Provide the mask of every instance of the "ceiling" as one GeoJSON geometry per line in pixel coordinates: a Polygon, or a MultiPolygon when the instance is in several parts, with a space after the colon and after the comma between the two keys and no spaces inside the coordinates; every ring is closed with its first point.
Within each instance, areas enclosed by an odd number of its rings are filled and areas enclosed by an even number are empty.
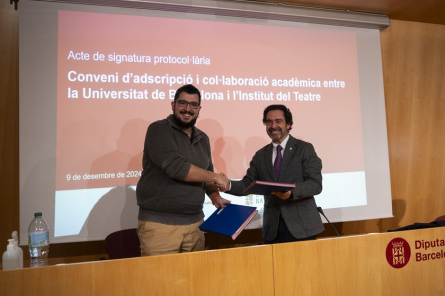
{"type": "MultiPolygon", "coordinates": [[[[226,0],[237,2],[275,3],[285,5],[339,10],[345,10],[370,13],[383,14],[392,19],[427,23],[440,24],[445,25],[445,0],[226,0]]],[[[69,2],[93,4],[114,5],[117,3],[137,3],[142,4],[146,2],[155,2],[159,3],[170,2],[167,0],[102,0],[45,0],[43,1],[69,2]]],[[[184,0],[187,2],[193,2],[193,0],[184,0]]],[[[18,0],[12,0],[17,4],[18,0]]]]}
{"type": "Polygon", "coordinates": [[[262,0],[257,2],[279,3],[298,6],[309,7],[329,8],[339,10],[349,10],[353,11],[383,14],[387,15],[390,19],[439,24],[445,25],[445,0],[262,0]]]}

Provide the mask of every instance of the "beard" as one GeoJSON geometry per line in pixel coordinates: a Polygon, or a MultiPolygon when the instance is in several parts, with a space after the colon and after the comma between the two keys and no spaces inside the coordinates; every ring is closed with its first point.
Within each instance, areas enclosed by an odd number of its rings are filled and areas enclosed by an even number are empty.
{"type": "Polygon", "coordinates": [[[282,133],[282,129],[278,127],[279,128],[272,129],[274,128],[269,129],[268,132],[271,137],[272,133],[276,131],[277,132],[278,132],[282,133]]]}
{"type": "Polygon", "coordinates": [[[272,128],[268,130],[268,134],[269,136],[272,140],[273,141],[277,141],[281,139],[282,139],[283,135],[283,132],[281,128],[277,127],[278,128],[272,129],[272,128]],[[273,132],[276,131],[280,133],[278,134],[272,134],[272,132],[273,132]]]}
{"type": "MultiPolygon", "coordinates": [[[[181,120],[181,118],[174,113],[173,116],[175,121],[178,125],[179,127],[184,128],[189,128],[194,126],[197,120],[197,117],[192,119],[190,122],[185,122],[181,120]]],[[[187,111],[181,111],[180,114],[185,114],[187,113],[192,116],[194,115],[194,113],[187,111]]]]}

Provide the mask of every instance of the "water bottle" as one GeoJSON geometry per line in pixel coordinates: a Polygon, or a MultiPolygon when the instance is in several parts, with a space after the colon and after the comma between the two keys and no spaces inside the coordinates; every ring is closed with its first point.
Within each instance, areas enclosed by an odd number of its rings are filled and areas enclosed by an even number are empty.
{"type": "Polygon", "coordinates": [[[8,240],[9,244],[7,246],[7,250],[3,253],[2,258],[2,270],[9,270],[16,269],[20,268],[20,263],[19,254],[14,245],[14,240],[12,239],[8,240]]]}
{"type": "Polygon", "coordinates": [[[35,217],[32,221],[28,229],[28,242],[30,257],[30,267],[48,266],[49,240],[49,229],[47,224],[42,217],[42,213],[38,212],[34,214],[35,217]]]}

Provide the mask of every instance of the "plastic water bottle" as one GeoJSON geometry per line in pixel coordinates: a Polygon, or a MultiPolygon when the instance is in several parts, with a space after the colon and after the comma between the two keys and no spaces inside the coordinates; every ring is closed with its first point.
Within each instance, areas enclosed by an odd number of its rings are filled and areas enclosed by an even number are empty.
{"type": "Polygon", "coordinates": [[[20,268],[20,263],[19,254],[17,250],[15,249],[14,240],[12,239],[8,239],[9,244],[7,246],[7,250],[3,253],[2,260],[2,269],[5,270],[9,270],[16,269],[20,268]]]}
{"type": "Polygon", "coordinates": [[[30,257],[30,267],[48,266],[49,240],[49,229],[47,224],[42,217],[42,213],[38,212],[34,214],[35,217],[32,221],[28,229],[28,242],[30,257]]]}

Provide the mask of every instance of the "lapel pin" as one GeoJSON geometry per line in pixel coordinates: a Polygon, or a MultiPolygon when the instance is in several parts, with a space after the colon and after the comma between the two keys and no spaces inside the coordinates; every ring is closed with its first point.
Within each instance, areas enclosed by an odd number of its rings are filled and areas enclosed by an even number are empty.
{"type": "Polygon", "coordinates": [[[292,150],[292,147],[290,147],[289,150],[292,150]]]}

